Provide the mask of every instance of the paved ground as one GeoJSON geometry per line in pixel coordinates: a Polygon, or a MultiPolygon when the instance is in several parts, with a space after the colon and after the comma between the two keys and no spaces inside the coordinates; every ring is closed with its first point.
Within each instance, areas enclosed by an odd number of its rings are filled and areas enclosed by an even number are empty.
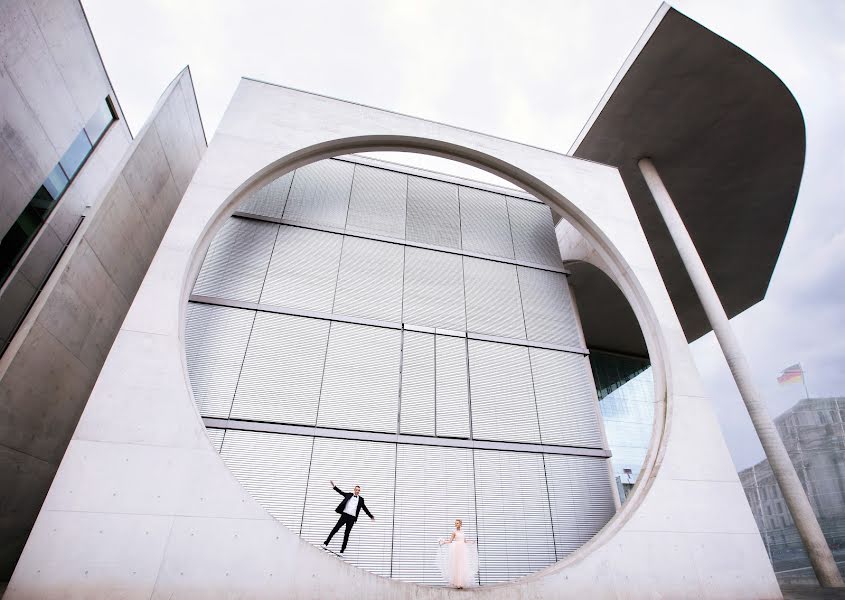
{"type": "Polygon", "coordinates": [[[814,586],[798,585],[782,585],[781,588],[784,600],[845,600],[845,588],[835,589],[827,589],[814,586]]]}

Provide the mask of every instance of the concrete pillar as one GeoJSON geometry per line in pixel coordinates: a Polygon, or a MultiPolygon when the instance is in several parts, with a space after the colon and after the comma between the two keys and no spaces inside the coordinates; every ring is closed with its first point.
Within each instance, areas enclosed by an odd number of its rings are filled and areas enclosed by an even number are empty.
{"type": "Polygon", "coordinates": [[[638,164],[658,208],[667,226],[719,343],[760,440],[761,444],[801,537],[819,583],[824,587],[844,587],[843,579],[839,571],[793,465],[763,401],[752,381],[750,369],[703,263],[653,163],[647,158],[642,158],[638,164]]]}

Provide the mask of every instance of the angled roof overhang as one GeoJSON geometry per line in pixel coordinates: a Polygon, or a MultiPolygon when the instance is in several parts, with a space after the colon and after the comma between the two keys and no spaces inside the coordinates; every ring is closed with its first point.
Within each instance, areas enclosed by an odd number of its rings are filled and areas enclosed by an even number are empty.
{"type": "MultiPolygon", "coordinates": [[[[805,129],[801,110],[792,94],[775,74],[743,50],[664,4],[656,15],[571,148],[570,155],[618,167],[630,195],[686,335],[691,342],[711,329],[679,256],[637,166],[638,158],[652,158],[697,248],[729,317],[735,316],[764,297],[788,228],[798,192],[805,157],[805,129]]],[[[580,303],[592,301],[579,296],[580,303]]]]}

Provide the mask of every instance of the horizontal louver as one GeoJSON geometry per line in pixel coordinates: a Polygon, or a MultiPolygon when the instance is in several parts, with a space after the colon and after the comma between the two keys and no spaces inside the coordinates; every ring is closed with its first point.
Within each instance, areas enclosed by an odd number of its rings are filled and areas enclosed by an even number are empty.
{"type": "Polygon", "coordinates": [[[295,436],[228,430],[221,454],[226,465],[253,498],[274,517],[298,535],[300,530],[308,471],[302,466],[308,464],[314,438],[302,436],[295,436]]]}
{"type": "Polygon", "coordinates": [[[288,220],[317,225],[340,228],[345,226],[353,175],[354,166],[347,162],[332,160],[324,160],[306,166],[296,170],[283,216],[288,220]]]}
{"type": "Polygon", "coordinates": [[[356,165],[346,225],[348,231],[361,232],[403,239],[405,234],[405,220],[407,185],[408,179],[406,175],[382,169],[356,165]]]}
{"type": "Polygon", "coordinates": [[[468,539],[476,540],[475,498],[472,450],[462,449],[399,445],[397,458],[393,553],[393,578],[431,585],[445,585],[437,566],[436,559],[439,539],[448,539],[454,528],[455,518],[463,521],[462,529],[468,539]]]}
{"type": "Polygon", "coordinates": [[[400,245],[346,236],[344,240],[333,313],[396,322],[401,322],[402,305],[403,265],[404,247],[400,245]]]}
{"type": "Polygon", "coordinates": [[[187,312],[185,342],[188,372],[196,402],[202,416],[228,418],[255,313],[248,310],[194,303],[189,303],[187,312]]]}
{"type": "Polygon", "coordinates": [[[477,439],[534,443],[540,443],[538,420],[535,405],[529,361],[528,348],[497,343],[469,340],[469,363],[473,437],[477,439]]]}
{"type": "Polygon", "coordinates": [[[317,425],[326,427],[371,431],[395,432],[397,428],[400,367],[400,342],[401,332],[396,330],[335,322],[331,326],[317,425]]]}
{"type": "Polygon", "coordinates": [[[444,182],[410,176],[408,182],[406,239],[410,241],[451,248],[461,249],[460,212],[458,198],[458,186],[444,182]]]}
{"type": "Polygon", "coordinates": [[[531,367],[540,425],[540,434],[543,443],[598,448],[603,447],[598,418],[597,403],[586,357],[580,355],[557,351],[535,348],[530,348],[531,367]]]}
{"type": "Polygon", "coordinates": [[[405,251],[403,321],[408,324],[464,331],[466,326],[462,256],[408,247],[405,251]]]}
{"type": "Polygon", "coordinates": [[[308,425],[315,425],[329,329],[328,321],[277,314],[259,312],[256,317],[243,365],[231,414],[232,418],[308,425]]]}
{"type": "Polygon", "coordinates": [[[498,451],[474,450],[477,518],[481,584],[486,585],[509,581],[536,571],[555,562],[556,557],[542,455],[536,454],[498,451]]]}
{"type": "Polygon", "coordinates": [[[556,545],[559,559],[563,558],[591,539],[610,519],[614,515],[615,511],[606,459],[575,456],[546,455],[544,459],[552,512],[556,545]]]}
{"type": "Polygon", "coordinates": [[[435,368],[434,335],[407,331],[403,333],[402,377],[400,416],[400,432],[404,434],[434,435],[435,403],[435,368]]]}
{"type": "Polygon", "coordinates": [[[236,207],[236,211],[274,218],[282,217],[293,177],[293,171],[277,178],[254,192],[236,207]]]}
{"type": "Polygon", "coordinates": [[[193,290],[193,294],[253,302],[258,301],[279,226],[275,224],[234,217],[227,220],[212,241],[205,258],[193,290]]]}
{"type": "MultiPolygon", "coordinates": [[[[357,482],[377,519],[374,524],[364,516],[355,524],[345,561],[382,575],[425,584],[443,585],[435,560],[438,538],[447,537],[461,517],[467,537],[479,540],[481,585],[508,581],[535,571],[571,553],[594,535],[615,512],[606,459],[505,449],[474,450],[436,445],[465,443],[447,438],[601,448],[603,441],[586,357],[575,354],[497,341],[468,340],[461,332],[563,346],[582,345],[565,276],[554,272],[378,240],[367,236],[406,237],[407,241],[560,267],[549,209],[543,204],[338,160],[327,159],[278,178],[246,199],[238,211],[304,225],[280,225],[250,218],[229,218],[211,244],[195,287],[195,295],[263,304],[257,311],[192,302],[188,306],[185,340],[191,386],[203,417],[232,418],[229,430],[209,429],[209,440],[250,494],[276,518],[314,544],[321,543],[336,522],[339,497],[328,485],[329,478],[349,492],[357,482]],[[414,445],[368,441],[373,432],[392,434],[417,435],[414,445]],[[383,321],[380,326],[342,322],[357,319],[383,321]],[[237,431],[262,426],[267,432],[237,431]]],[[[631,439],[630,423],[610,420],[611,434],[631,439]]],[[[651,415],[635,433],[647,444],[651,415]]],[[[613,459],[626,465],[626,447],[618,446],[613,459]]],[[[342,531],[332,541],[332,550],[340,550],[342,531]]]]}
{"type": "Polygon", "coordinates": [[[512,265],[468,257],[463,257],[464,268],[466,303],[467,330],[472,332],[491,335],[525,339],[525,330],[516,267],[512,265]]]}
{"type": "Polygon", "coordinates": [[[578,347],[582,345],[565,275],[558,273],[523,267],[517,267],[527,338],[533,341],[545,342],[565,346],[578,347]]]}
{"type": "Polygon", "coordinates": [[[206,432],[211,443],[215,450],[219,453],[221,449],[225,434],[226,430],[222,429],[208,428],[206,432]]]}
{"type": "Polygon", "coordinates": [[[463,250],[507,258],[514,258],[513,246],[507,209],[507,197],[473,188],[460,187],[460,209],[462,244],[463,250]]]}
{"type": "Polygon", "coordinates": [[[436,436],[462,438],[468,438],[470,434],[466,339],[438,335],[435,339],[436,436]]]}
{"type": "MultiPolygon", "coordinates": [[[[353,527],[344,560],[354,565],[382,576],[390,576],[391,557],[396,444],[359,441],[315,439],[303,519],[302,536],[314,545],[322,544],[340,516],[334,510],[343,499],[329,484],[330,479],[343,491],[352,493],[354,485],[361,485],[361,495],[376,521],[371,521],[362,510],[356,523],[353,527]]],[[[331,541],[330,548],[336,552],[340,551],[343,535],[342,529],[331,541]]]]}
{"type": "Polygon", "coordinates": [[[515,198],[508,198],[507,203],[513,241],[515,259],[560,268],[562,260],[553,225],[551,210],[546,204],[515,198]]]}
{"type": "Polygon", "coordinates": [[[287,308],[327,312],[331,312],[334,297],[343,239],[342,235],[288,226],[281,226],[277,238],[260,302],[287,308]]]}

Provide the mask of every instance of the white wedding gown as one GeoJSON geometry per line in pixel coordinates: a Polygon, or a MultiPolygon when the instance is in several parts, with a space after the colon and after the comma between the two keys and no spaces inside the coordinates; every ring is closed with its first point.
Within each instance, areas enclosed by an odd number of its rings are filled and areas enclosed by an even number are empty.
{"type": "Polygon", "coordinates": [[[478,571],[478,553],[476,543],[466,541],[463,531],[454,530],[455,538],[451,543],[443,543],[438,549],[438,565],[442,576],[449,585],[460,588],[472,587],[477,585],[476,575],[478,571]]]}

